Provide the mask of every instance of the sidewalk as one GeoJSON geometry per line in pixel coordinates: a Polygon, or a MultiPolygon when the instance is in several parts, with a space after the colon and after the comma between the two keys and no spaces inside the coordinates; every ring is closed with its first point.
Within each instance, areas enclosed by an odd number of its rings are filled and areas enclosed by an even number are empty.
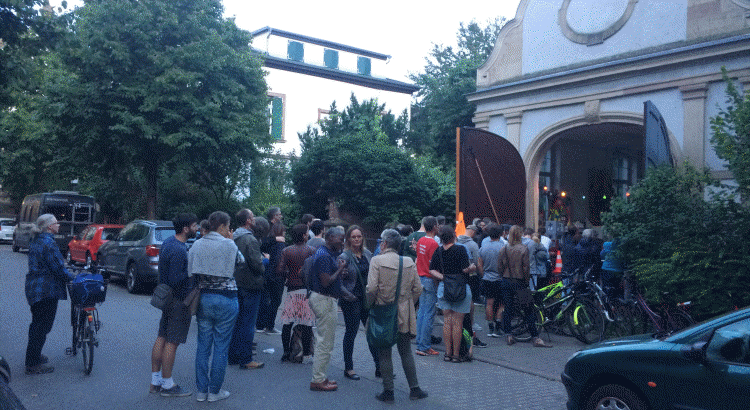
{"type": "MultiPolygon", "coordinates": [[[[511,346],[507,345],[505,338],[493,338],[487,336],[487,323],[484,319],[484,306],[475,305],[474,322],[483,328],[476,333],[480,340],[488,345],[485,349],[474,346],[473,351],[474,359],[483,362],[507,368],[547,379],[551,381],[560,381],[560,375],[568,358],[577,351],[583,349],[586,345],[574,338],[543,332],[539,336],[547,343],[551,343],[554,348],[535,348],[529,343],[518,342],[511,346]]],[[[433,332],[434,336],[443,337],[442,316],[436,316],[433,332]]],[[[443,343],[439,345],[433,345],[434,349],[442,352],[446,351],[443,343]]]]}

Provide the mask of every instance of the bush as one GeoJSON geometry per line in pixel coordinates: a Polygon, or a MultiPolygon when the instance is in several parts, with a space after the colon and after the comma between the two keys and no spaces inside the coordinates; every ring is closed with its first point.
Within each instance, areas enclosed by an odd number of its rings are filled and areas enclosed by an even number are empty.
{"type": "Polygon", "coordinates": [[[659,301],[662,292],[671,292],[678,301],[691,301],[693,305],[692,314],[697,318],[707,318],[750,303],[750,244],[745,237],[750,230],[750,210],[726,190],[715,190],[716,194],[709,194],[711,185],[715,185],[706,172],[700,172],[686,164],[679,168],[662,167],[648,170],[646,177],[633,188],[629,198],[613,200],[611,212],[602,215],[606,231],[624,240],[618,250],[622,259],[636,275],[649,300],[659,301]]]}

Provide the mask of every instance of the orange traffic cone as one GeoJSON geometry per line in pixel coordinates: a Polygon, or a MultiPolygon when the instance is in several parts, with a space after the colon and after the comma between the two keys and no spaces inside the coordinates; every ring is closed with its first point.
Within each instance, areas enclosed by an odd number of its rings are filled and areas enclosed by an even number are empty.
{"type": "Polygon", "coordinates": [[[560,281],[560,277],[559,277],[562,271],[562,263],[561,252],[558,250],[557,252],[555,266],[552,272],[552,277],[549,283],[555,283],[560,281]]]}

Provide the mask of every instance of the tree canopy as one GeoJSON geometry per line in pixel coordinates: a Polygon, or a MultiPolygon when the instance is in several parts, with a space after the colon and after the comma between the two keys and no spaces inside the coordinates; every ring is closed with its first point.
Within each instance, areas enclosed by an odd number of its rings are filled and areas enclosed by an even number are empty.
{"type": "Polygon", "coordinates": [[[396,221],[413,224],[423,216],[432,213],[449,213],[454,203],[453,180],[426,159],[415,160],[393,143],[395,134],[387,134],[392,128],[384,120],[390,113],[382,114],[386,108],[373,99],[359,103],[353,95],[350,106],[340,112],[333,105],[329,117],[320,124],[321,132],[311,129],[299,137],[304,141],[301,157],[292,164],[292,180],[301,209],[316,215],[326,215],[326,207],[331,199],[335,201],[340,211],[351,214],[365,223],[378,229],[388,222],[396,221]]]}
{"type": "Polygon", "coordinates": [[[746,89],[744,95],[727,76],[726,69],[722,68],[723,76],[727,86],[727,97],[728,107],[721,110],[717,116],[711,119],[711,127],[713,134],[711,141],[715,148],[717,156],[727,162],[727,167],[733,174],[745,201],[750,200],[750,92],[746,89]]]}
{"type": "Polygon", "coordinates": [[[484,26],[472,20],[468,25],[461,24],[457,34],[457,47],[433,44],[423,73],[413,74],[409,77],[421,88],[417,96],[420,100],[413,109],[411,128],[404,145],[420,154],[432,154],[445,169],[455,168],[455,128],[463,126],[471,126],[476,106],[467,100],[466,95],[476,91],[476,69],[486,61],[493,49],[499,32],[506,20],[497,18],[488,22],[484,26]]]}
{"type": "Polygon", "coordinates": [[[64,56],[67,79],[49,85],[50,110],[55,128],[70,159],[86,165],[86,172],[110,181],[139,181],[145,196],[147,218],[155,218],[160,177],[181,172],[217,201],[228,201],[239,182],[238,176],[258,154],[258,148],[271,145],[266,116],[267,99],[260,59],[251,54],[249,33],[238,29],[233,22],[222,18],[223,9],[219,0],[190,0],[135,2],[123,0],[90,1],[75,11],[73,35],[64,56]]]}

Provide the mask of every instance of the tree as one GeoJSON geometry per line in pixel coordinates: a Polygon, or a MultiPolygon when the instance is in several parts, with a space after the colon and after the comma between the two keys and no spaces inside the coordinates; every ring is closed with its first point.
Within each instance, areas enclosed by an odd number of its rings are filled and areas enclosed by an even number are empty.
{"type": "Polygon", "coordinates": [[[750,303],[750,291],[746,285],[750,279],[750,246],[745,235],[750,229],[750,211],[723,190],[718,190],[706,200],[707,193],[715,191],[705,189],[717,183],[710,179],[706,171],[700,172],[686,164],[676,169],[666,167],[649,170],[645,178],[635,184],[628,199],[617,199],[612,202],[611,212],[604,214],[602,219],[606,230],[621,241],[618,251],[620,257],[636,275],[650,300],[660,300],[663,292],[669,292],[682,301],[690,300],[693,304],[692,313],[696,318],[707,318],[750,303]]]}
{"type": "Polygon", "coordinates": [[[238,185],[238,176],[258,154],[258,148],[271,145],[266,116],[267,99],[260,59],[251,54],[249,33],[238,29],[232,21],[222,20],[223,9],[219,0],[189,0],[137,2],[125,0],[86,1],[75,13],[74,36],[65,56],[70,79],[49,86],[50,106],[56,128],[64,146],[69,147],[68,158],[86,165],[88,171],[106,180],[117,181],[117,175],[134,168],[141,177],[148,219],[156,217],[160,175],[183,172],[218,203],[229,201],[238,185]]]}
{"type": "Polygon", "coordinates": [[[423,73],[414,74],[409,77],[422,88],[417,95],[422,99],[413,107],[411,130],[405,142],[405,146],[420,154],[428,153],[433,155],[445,169],[455,168],[455,128],[463,126],[471,126],[476,106],[466,99],[466,94],[476,91],[476,69],[486,61],[493,49],[499,32],[506,19],[496,18],[483,27],[474,20],[467,25],[461,23],[457,36],[458,44],[456,48],[434,44],[423,73]]]}
{"type": "MultiPolygon", "coordinates": [[[[388,126],[383,123],[383,107],[371,100],[360,103],[352,96],[352,105],[340,112],[333,107],[331,114],[321,125],[321,133],[310,129],[300,137],[304,142],[300,159],[292,163],[292,180],[301,210],[318,215],[325,215],[328,202],[333,199],[341,212],[350,214],[369,226],[379,230],[386,222],[397,221],[414,224],[424,215],[435,212],[433,200],[446,200],[443,190],[453,194],[453,188],[437,186],[449,180],[440,170],[425,159],[418,162],[393,143],[395,139],[386,133],[388,126]]],[[[452,199],[448,198],[448,205],[452,206],[452,199]]]]}
{"type": "Polygon", "coordinates": [[[732,172],[739,186],[739,190],[746,202],[750,195],[750,90],[745,90],[745,96],[737,89],[732,80],[728,77],[726,69],[722,68],[723,76],[727,86],[727,96],[728,108],[720,110],[718,116],[711,118],[711,127],[713,134],[711,141],[718,157],[726,161],[728,169],[732,172]]]}

